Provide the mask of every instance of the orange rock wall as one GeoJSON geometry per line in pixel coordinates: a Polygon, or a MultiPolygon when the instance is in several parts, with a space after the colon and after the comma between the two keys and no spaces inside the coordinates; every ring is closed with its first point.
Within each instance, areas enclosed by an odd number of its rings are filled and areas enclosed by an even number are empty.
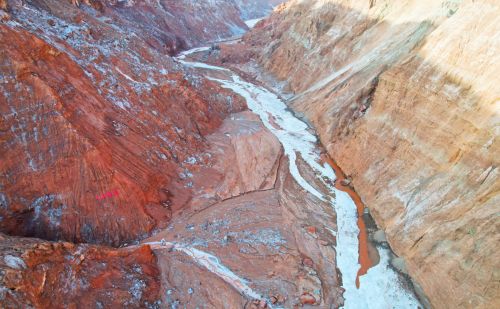
{"type": "Polygon", "coordinates": [[[162,52],[147,43],[148,32],[131,31],[123,20],[117,18],[112,24],[108,17],[83,5],[79,8],[67,2],[53,1],[35,1],[22,7],[12,7],[11,21],[0,24],[0,218],[0,231],[10,234],[82,242],[104,243],[116,245],[142,237],[167,223],[173,211],[183,207],[190,197],[189,170],[204,163],[199,159],[206,146],[205,136],[214,131],[228,114],[245,108],[243,101],[215,84],[187,71],[162,52]]]}
{"type": "Polygon", "coordinates": [[[160,295],[159,270],[156,264],[156,258],[149,246],[144,246],[134,249],[112,249],[98,246],[80,245],[75,245],[71,243],[52,243],[38,239],[11,237],[0,234],[0,302],[3,308],[97,308],[101,307],[114,308],[121,307],[138,308],[153,307],[159,305],[160,295]]]}

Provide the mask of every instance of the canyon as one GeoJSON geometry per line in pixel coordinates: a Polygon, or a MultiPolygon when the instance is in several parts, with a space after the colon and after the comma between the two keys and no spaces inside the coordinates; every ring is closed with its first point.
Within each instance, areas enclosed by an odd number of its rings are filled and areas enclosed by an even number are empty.
{"type": "Polygon", "coordinates": [[[500,240],[498,160],[500,31],[500,7],[496,1],[293,0],[288,2],[271,0],[134,1],[98,0],[0,0],[0,306],[7,308],[495,308],[500,306],[500,240]]]}

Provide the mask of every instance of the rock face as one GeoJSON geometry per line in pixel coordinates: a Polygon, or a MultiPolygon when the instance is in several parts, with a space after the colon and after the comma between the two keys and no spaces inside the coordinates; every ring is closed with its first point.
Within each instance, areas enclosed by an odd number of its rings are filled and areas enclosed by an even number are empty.
{"type": "MultiPolygon", "coordinates": [[[[306,127],[285,110],[259,109],[267,102],[281,103],[274,95],[248,83],[236,83],[239,77],[224,68],[207,70],[207,64],[198,64],[199,72],[168,56],[191,46],[239,34],[246,28],[240,17],[255,17],[276,1],[198,1],[0,0],[0,233],[0,255],[0,305],[8,308],[31,307],[150,307],[264,308],[272,303],[289,309],[298,306],[338,307],[349,300],[348,292],[363,290],[343,288],[342,282],[356,282],[366,289],[363,279],[390,258],[372,252],[364,269],[349,251],[337,250],[349,237],[353,253],[368,236],[347,228],[341,191],[331,191],[333,174],[324,169],[322,151],[306,127]],[[261,116],[248,112],[243,99],[219,84],[238,90],[261,116]],[[352,277],[341,273],[340,269],[354,270],[352,277]],[[120,249],[97,245],[125,245],[120,249]]],[[[499,228],[498,134],[499,8],[495,1],[295,0],[281,6],[240,43],[206,50],[203,59],[229,62],[257,76],[254,66],[247,63],[250,56],[287,86],[290,106],[313,123],[328,151],[348,174],[337,185],[355,186],[383,231],[377,237],[379,243],[387,239],[400,258],[392,259],[394,268],[405,269],[422,287],[433,308],[499,308],[499,228]]],[[[394,272],[393,281],[404,288],[387,294],[389,300],[413,296],[402,275],[394,272]]]]}
{"type": "MultiPolygon", "coordinates": [[[[197,189],[189,206],[173,218],[168,229],[146,240],[146,243],[157,242],[163,239],[170,243],[178,242],[181,248],[197,248],[218,258],[212,267],[206,267],[207,263],[198,255],[191,253],[188,258],[184,252],[162,250],[162,246],[153,246],[162,275],[162,303],[168,307],[185,305],[189,308],[203,307],[214,308],[261,308],[262,301],[288,309],[300,305],[301,301],[324,308],[331,306],[337,307],[343,302],[335,258],[334,241],[327,227],[335,228],[335,216],[330,205],[303,190],[289,173],[288,162],[276,137],[266,129],[256,115],[246,111],[230,116],[219,129],[207,138],[212,146],[207,152],[214,159],[213,163],[193,172],[193,187],[197,189]],[[244,278],[252,290],[242,289],[238,277],[244,278]],[[220,276],[216,265],[227,267],[220,276]],[[256,301],[250,300],[256,294],[264,299],[256,301]],[[227,268],[234,273],[234,277],[227,274],[227,268]],[[233,155],[238,159],[234,165],[233,155]],[[319,227],[311,232],[313,226],[319,227]]],[[[303,170],[303,176],[312,180],[314,176],[303,170]]]]}
{"type": "Polygon", "coordinates": [[[274,7],[286,1],[284,0],[234,0],[236,3],[241,13],[242,18],[245,20],[249,20],[258,18],[263,17],[271,13],[273,8],[274,7]]]}
{"type": "MultiPolygon", "coordinates": [[[[285,89],[293,93],[289,100],[291,107],[311,121],[329,153],[352,178],[352,182],[380,226],[386,231],[388,240],[396,253],[404,258],[410,275],[419,282],[434,308],[492,308],[500,306],[499,283],[500,254],[497,249],[500,238],[499,152],[499,75],[500,53],[498,36],[500,9],[496,1],[363,1],[320,0],[316,1],[291,1],[282,7],[245,37],[243,47],[232,47],[232,51],[247,49],[247,57],[258,57],[259,63],[279,80],[287,81],[285,89]]],[[[223,60],[244,61],[222,48],[223,60]]]]}
{"type": "Polygon", "coordinates": [[[66,1],[33,1],[21,7],[13,0],[10,6],[11,20],[0,24],[0,184],[0,230],[9,234],[83,242],[103,243],[115,245],[138,238],[167,223],[172,212],[182,207],[189,198],[191,189],[187,187],[189,170],[200,163],[195,160],[206,147],[205,136],[215,130],[229,113],[244,109],[243,101],[215,84],[185,70],[164,53],[170,50],[155,47],[152,30],[137,17],[134,27],[128,27],[135,20],[126,14],[128,7],[104,7],[104,13],[82,4],[79,8],[66,1]]]}
{"type": "Polygon", "coordinates": [[[53,243],[37,239],[29,238],[10,237],[0,234],[0,302],[3,308],[75,308],[79,307],[94,308],[129,307],[135,308],[156,307],[159,303],[159,270],[156,264],[157,259],[148,245],[133,249],[113,249],[96,246],[82,245],[75,245],[71,243],[53,243]]]}
{"type": "Polygon", "coordinates": [[[134,16],[139,14],[138,18],[143,21],[142,26],[151,27],[150,24],[151,19],[150,12],[154,12],[154,22],[164,26],[159,29],[164,29],[176,35],[182,45],[180,48],[193,47],[202,43],[243,34],[248,29],[242,19],[238,7],[233,1],[223,0],[162,0],[158,1],[148,0],[146,5],[141,1],[128,1],[137,3],[129,7],[128,12],[134,16]],[[147,8],[138,10],[137,6],[142,7],[144,4],[147,8]]]}
{"type": "Polygon", "coordinates": [[[212,194],[219,199],[224,200],[254,191],[270,189],[274,187],[280,156],[282,155],[281,146],[277,139],[267,131],[263,129],[257,116],[249,112],[245,112],[237,114],[233,114],[230,119],[225,121],[219,130],[222,134],[215,134],[207,138],[211,148],[206,152],[215,159],[213,165],[198,173],[199,177],[194,177],[194,181],[199,183],[197,187],[201,187],[203,183],[207,183],[207,175],[215,175],[221,180],[210,183],[205,190],[205,194],[212,194]]]}
{"type": "Polygon", "coordinates": [[[82,3],[82,8],[90,6],[97,10],[115,22],[118,20],[123,24],[122,28],[131,30],[138,34],[150,45],[159,50],[166,50],[169,54],[210,41],[214,41],[223,38],[242,34],[248,29],[243,21],[238,7],[233,1],[223,0],[144,0],[139,1],[135,0],[118,1],[114,0],[88,0],[84,1],[72,0],[75,5],[82,3]]]}

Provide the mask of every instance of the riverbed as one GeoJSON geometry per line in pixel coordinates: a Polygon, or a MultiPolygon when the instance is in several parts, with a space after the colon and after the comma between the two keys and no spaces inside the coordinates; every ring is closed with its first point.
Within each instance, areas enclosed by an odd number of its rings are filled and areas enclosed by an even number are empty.
{"type": "Polygon", "coordinates": [[[184,52],[177,57],[177,61],[194,69],[201,70],[208,79],[218,83],[223,87],[231,90],[245,99],[248,107],[253,113],[257,114],[264,125],[280,142],[287,158],[289,172],[304,191],[312,195],[321,202],[328,203],[335,212],[338,220],[330,226],[325,226],[336,240],[336,263],[341,273],[344,303],[344,308],[417,308],[421,306],[417,298],[394,268],[390,264],[391,250],[383,246],[377,246],[378,254],[380,258],[377,265],[372,267],[361,265],[366,258],[366,253],[360,255],[360,248],[364,249],[365,243],[360,246],[360,240],[366,242],[366,231],[360,230],[360,217],[362,213],[348,192],[335,187],[336,176],[332,166],[322,159],[323,150],[316,137],[306,123],[296,117],[289,109],[278,93],[274,93],[268,89],[245,80],[237,74],[226,68],[189,60],[191,54],[209,51],[209,47],[203,47],[184,52]],[[315,181],[307,180],[304,174],[312,175],[316,177],[315,181]]]}

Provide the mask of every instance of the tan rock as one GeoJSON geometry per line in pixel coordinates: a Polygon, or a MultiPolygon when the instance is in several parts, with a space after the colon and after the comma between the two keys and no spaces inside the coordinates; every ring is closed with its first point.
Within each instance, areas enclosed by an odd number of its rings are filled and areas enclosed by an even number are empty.
{"type": "Polygon", "coordinates": [[[331,244],[327,241],[325,240],[319,240],[319,244],[323,246],[327,246],[331,244]]]}
{"type": "MultiPolygon", "coordinates": [[[[405,259],[409,274],[420,284],[435,308],[491,308],[500,306],[500,299],[495,270],[500,267],[500,253],[496,248],[500,240],[499,223],[496,215],[500,210],[498,114],[500,55],[498,36],[500,10],[498,1],[366,1],[318,0],[313,2],[291,1],[244,38],[246,55],[255,53],[263,66],[277,78],[288,82],[288,89],[297,94],[288,101],[292,108],[301,113],[315,126],[323,144],[347,174],[353,175],[353,184],[375,219],[386,233],[388,241],[397,254],[405,259]]],[[[222,54],[231,52],[222,47],[222,54]]]]}
{"type": "Polygon", "coordinates": [[[2,10],[7,11],[8,9],[8,5],[7,0],[0,0],[0,10],[2,10]]]}

